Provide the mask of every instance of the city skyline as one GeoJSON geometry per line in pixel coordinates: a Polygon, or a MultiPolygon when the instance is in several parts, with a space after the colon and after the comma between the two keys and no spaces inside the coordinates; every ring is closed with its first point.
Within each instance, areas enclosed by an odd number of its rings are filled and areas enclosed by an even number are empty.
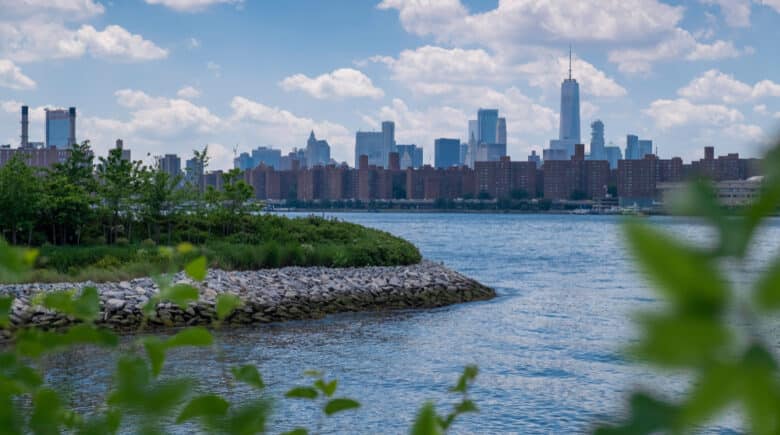
{"type": "Polygon", "coordinates": [[[137,1],[115,4],[90,0],[77,2],[27,2],[30,7],[0,0],[0,20],[9,31],[0,32],[0,143],[19,144],[19,105],[30,105],[30,141],[44,142],[43,107],[79,107],[77,139],[91,138],[98,154],[103,154],[120,137],[137,156],[177,153],[183,158],[209,143],[215,168],[231,168],[236,144],[245,152],[266,145],[288,152],[304,146],[311,130],[329,143],[335,161],[353,161],[356,131],[380,130],[382,121],[394,121],[397,143],[422,146],[427,163],[433,163],[435,138],[456,138],[468,142],[467,125],[479,108],[496,108],[506,118],[508,150],[514,160],[523,160],[533,149],[538,155],[559,132],[559,85],[568,75],[568,44],[573,44],[573,76],[580,86],[581,142],[588,144],[588,126],[598,118],[605,124],[605,142],[624,147],[627,134],[651,138],[660,155],[691,160],[705,144],[746,156],[758,156],[780,119],[780,87],[772,73],[780,68],[768,36],[780,16],[771,6],[743,2],[737,12],[711,4],[689,3],[677,7],[655,1],[636,1],[625,7],[584,2],[583,10],[537,17],[542,24],[556,18],[557,34],[540,32],[520,45],[518,35],[534,35],[537,24],[517,17],[528,11],[525,2],[441,1],[438,8],[423,9],[414,2],[387,0],[336,8],[312,2],[279,5],[232,1],[137,1]],[[491,35],[480,27],[500,22],[513,23],[514,35],[502,30],[491,35]],[[644,21],[627,13],[629,8],[641,8],[654,20],[644,21]],[[330,31],[304,31],[299,38],[288,38],[294,30],[315,28],[315,22],[330,31]],[[678,62],[656,48],[669,46],[678,62]],[[613,29],[616,22],[626,23],[624,34],[613,29]],[[236,53],[257,52],[257,61],[236,53]],[[461,27],[465,21],[475,24],[468,32],[461,27]],[[603,15],[591,13],[601,7],[603,15]]]}

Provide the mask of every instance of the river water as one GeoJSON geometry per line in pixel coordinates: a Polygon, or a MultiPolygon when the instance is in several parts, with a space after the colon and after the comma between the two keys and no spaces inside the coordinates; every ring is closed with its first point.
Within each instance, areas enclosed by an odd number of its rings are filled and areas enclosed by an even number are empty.
{"type": "MultiPolygon", "coordinates": [[[[304,383],[303,370],[318,369],[339,380],[339,394],[360,399],[363,409],[334,416],[323,423],[322,433],[406,433],[419,406],[426,400],[436,400],[440,411],[447,411],[456,398],[446,392],[466,364],[478,364],[480,372],[471,396],[481,411],[457,421],[452,433],[585,433],[594,423],[622,412],[625,395],[642,385],[672,396],[686,390],[685,376],[658,373],[622,359],[620,349],[636,336],[630,314],[659,304],[635,268],[622,241],[620,217],[550,215],[395,213],[339,213],[332,216],[391,232],[415,243],[426,258],[440,262],[497,289],[497,299],[430,310],[336,315],[322,320],[263,325],[218,333],[226,362],[218,362],[209,349],[183,349],[172,352],[164,371],[166,376],[189,375],[198,377],[204,387],[239,400],[253,393],[246,388],[229,385],[223,374],[224,365],[255,363],[263,374],[270,393],[279,397],[287,388],[304,383]]],[[[113,368],[113,357],[102,352],[88,353],[70,352],[48,361],[47,372],[51,382],[68,386],[74,404],[87,404],[103,393],[95,386],[104,383],[113,368]]],[[[300,425],[312,426],[318,411],[305,402],[277,400],[273,426],[281,431],[300,425]]],[[[713,234],[695,221],[654,216],[648,220],[684,238],[706,243],[713,234]]],[[[780,222],[774,220],[762,230],[756,250],[757,265],[747,271],[751,276],[779,251],[780,222]]],[[[739,429],[732,417],[715,423],[707,432],[728,433],[739,429]]]]}

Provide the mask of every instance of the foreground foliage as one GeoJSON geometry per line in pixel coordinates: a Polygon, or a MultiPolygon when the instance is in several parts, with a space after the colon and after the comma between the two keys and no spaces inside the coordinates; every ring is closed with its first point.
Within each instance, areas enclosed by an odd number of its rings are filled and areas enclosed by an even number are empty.
{"type": "Polygon", "coordinates": [[[755,434],[780,434],[780,374],[777,355],[777,342],[767,326],[780,309],[780,258],[774,259],[759,278],[748,285],[744,284],[750,247],[763,220],[780,207],[780,147],[776,147],[766,158],[766,176],[760,198],[740,215],[726,217],[719,207],[710,185],[703,182],[691,185],[686,193],[679,198],[675,207],[678,213],[702,217],[715,231],[716,239],[711,246],[692,245],[639,222],[629,222],[626,226],[627,239],[642,269],[667,303],[661,310],[640,314],[638,321],[642,337],[628,351],[637,358],[656,367],[689,373],[693,380],[687,392],[678,400],[668,400],[648,391],[639,391],[631,395],[627,419],[622,423],[597,429],[598,434],[688,433],[710,422],[726,409],[737,409],[742,413],[744,428],[755,434]]]}
{"type": "MultiPolygon", "coordinates": [[[[175,428],[189,432],[198,427],[207,433],[252,434],[268,432],[268,421],[275,401],[265,390],[265,382],[255,365],[222,367],[232,378],[233,382],[245,384],[255,392],[254,397],[233,403],[226,397],[209,392],[207,387],[188,377],[162,377],[167,351],[182,346],[215,347],[212,332],[202,327],[187,328],[169,337],[141,336],[127,352],[118,348],[118,336],[93,324],[100,314],[99,298],[95,288],[85,288],[80,292],[64,291],[41,294],[34,300],[39,306],[73,317],[82,323],[59,331],[48,331],[35,328],[11,329],[13,296],[0,295],[0,331],[12,340],[0,354],[0,432],[12,434],[32,433],[39,434],[73,433],[82,434],[113,434],[129,430],[146,434],[164,434],[175,428]],[[113,380],[109,382],[106,401],[89,413],[81,414],[70,409],[65,398],[54,386],[46,384],[40,365],[42,356],[77,347],[99,346],[117,349],[119,356],[113,380]]],[[[321,432],[329,416],[359,408],[361,403],[351,398],[338,395],[338,380],[326,378],[322,372],[305,372],[312,382],[289,389],[284,399],[310,401],[321,409],[323,418],[319,419],[312,433],[321,432]]],[[[461,413],[476,411],[476,407],[468,398],[468,389],[477,374],[476,367],[468,367],[451,391],[462,396],[462,401],[447,416],[437,416],[432,403],[424,405],[412,430],[415,435],[442,434],[461,413]]],[[[171,302],[183,308],[200,297],[197,288],[183,284],[167,285],[171,281],[162,275],[157,280],[161,287],[159,295],[148,302],[144,310],[148,316],[160,302],[171,302]]],[[[0,280],[13,280],[36,260],[37,251],[11,249],[0,240],[0,280]]],[[[217,298],[215,328],[240,305],[239,299],[229,294],[222,294],[217,298]]],[[[187,262],[184,269],[190,278],[199,282],[206,277],[207,257],[199,255],[187,262]]],[[[186,258],[196,252],[191,244],[181,244],[174,255],[186,258]]],[[[285,434],[300,435],[311,433],[304,425],[285,434]]]]}

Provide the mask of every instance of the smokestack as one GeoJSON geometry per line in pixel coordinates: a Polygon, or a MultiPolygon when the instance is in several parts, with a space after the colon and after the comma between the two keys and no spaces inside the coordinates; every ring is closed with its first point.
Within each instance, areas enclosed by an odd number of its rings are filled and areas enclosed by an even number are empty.
{"type": "Polygon", "coordinates": [[[70,135],[68,139],[68,145],[67,143],[68,148],[77,143],[76,140],[76,108],[70,106],[69,111],[70,135]]]}
{"type": "Polygon", "coordinates": [[[21,147],[26,148],[29,142],[29,110],[28,106],[24,105],[25,106],[21,106],[21,147]]]}

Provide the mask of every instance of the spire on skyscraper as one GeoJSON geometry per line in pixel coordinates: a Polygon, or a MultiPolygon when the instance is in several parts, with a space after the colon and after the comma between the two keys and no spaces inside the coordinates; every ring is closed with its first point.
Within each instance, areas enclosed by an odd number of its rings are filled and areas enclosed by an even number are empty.
{"type": "Polygon", "coordinates": [[[569,77],[568,77],[571,81],[572,77],[572,51],[571,44],[569,44],[569,77]]]}

